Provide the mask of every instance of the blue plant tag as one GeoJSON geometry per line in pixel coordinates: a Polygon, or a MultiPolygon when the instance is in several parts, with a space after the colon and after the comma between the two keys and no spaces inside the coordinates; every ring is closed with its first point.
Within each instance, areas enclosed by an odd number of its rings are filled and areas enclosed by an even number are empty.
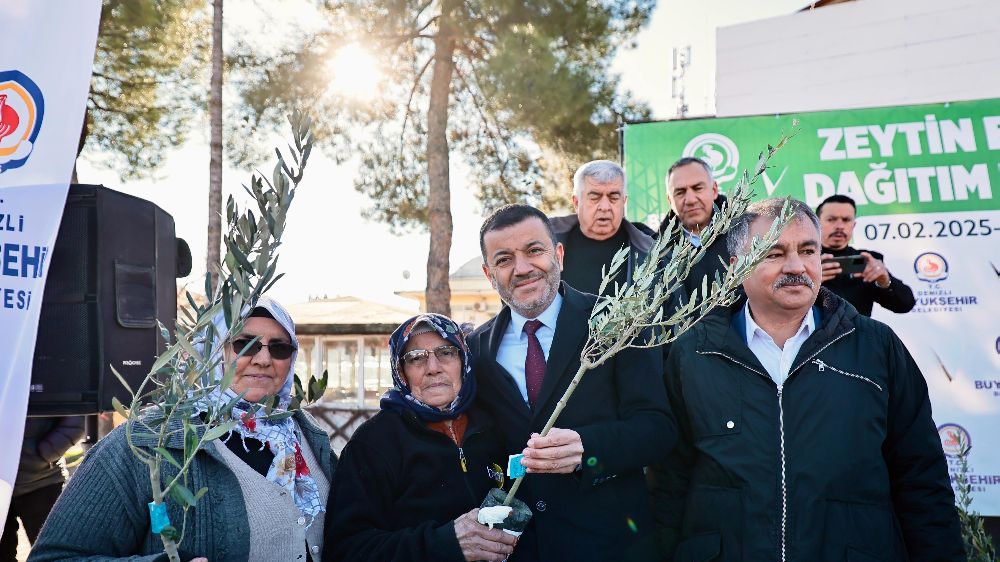
{"type": "Polygon", "coordinates": [[[164,528],[170,525],[170,522],[165,503],[157,504],[154,502],[149,502],[148,505],[150,514],[151,530],[153,534],[160,534],[164,528]]]}
{"type": "Polygon", "coordinates": [[[510,478],[518,478],[524,476],[527,471],[520,461],[525,456],[521,453],[516,455],[510,455],[508,461],[507,473],[510,478]]]}

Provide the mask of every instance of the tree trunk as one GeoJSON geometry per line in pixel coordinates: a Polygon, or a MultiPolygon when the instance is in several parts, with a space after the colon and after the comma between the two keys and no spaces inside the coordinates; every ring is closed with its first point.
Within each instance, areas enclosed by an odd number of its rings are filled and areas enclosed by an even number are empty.
{"type": "Polygon", "coordinates": [[[81,129],[80,137],[78,143],[78,148],[76,152],[76,156],[71,177],[71,184],[79,184],[77,162],[84,148],[90,129],[91,117],[89,108],[86,109],[81,129]]]}
{"type": "Polygon", "coordinates": [[[453,225],[450,204],[449,153],[447,134],[450,88],[455,65],[454,61],[455,41],[449,24],[452,2],[446,2],[442,11],[440,28],[435,38],[435,50],[427,122],[428,200],[428,220],[430,235],[430,244],[427,265],[427,282],[425,292],[427,311],[450,316],[449,256],[452,242],[453,225]]]}
{"type": "MultiPolygon", "coordinates": [[[[208,210],[208,228],[206,262],[206,271],[211,277],[211,285],[213,293],[217,285],[220,256],[222,225],[221,221],[222,205],[222,95],[223,61],[222,29],[223,23],[223,0],[213,0],[212,49],[209,111],[210,115],[210,176],[208,210]]],[[[206,295],[211,301],[213,295],[206,295]]]]}

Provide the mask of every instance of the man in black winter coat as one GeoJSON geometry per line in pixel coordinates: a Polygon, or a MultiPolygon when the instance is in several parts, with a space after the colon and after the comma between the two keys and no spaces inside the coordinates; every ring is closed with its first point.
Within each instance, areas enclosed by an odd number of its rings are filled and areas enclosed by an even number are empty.
{"type": "MultiPolygon", "coordinates": [[[[595,160],[580,166],[574,176],[574,192],[572,200],[576,214],[550,218],[557,240],[565,247],[562,280],[583,293],[597,294],[603,278],[602,268],[610,268],[613,257],[624,246],[630,250],[625,266],[621,269],[615,281],[622,285],[631,282],[633,272],[647,256],[653,244],[652,238],[640,229],[641,223],[633,223],[625,219],[627,192],[624,170],[614,162],[606,160],[595,160]]],[[[604,294],[614,294],[613,282],[606,290],[604,294]]]]}
{"type": "MultiPolygon", "coordinates": [[[[649,470],[662,557],[677,561],[808,561],[957,562],[965,560],[954,498],[923,375],[904,346],[888,326],[863,316],[832,292],[821,288],[820,231],[817,217],[802,203],[794,200],[796,215],[764,259],[743,285],[746,297],[727,310],[716,311],[677,340],[670,349],[665,367],[668,394],[680,431],[680,440],[665,464],[649,470]]],[[[751,237],[764,234],[781,208],[782,199],[770,199],[753,204],[729,231],[728,244],[734,254],[746,253],[751,237]]]]}
{"type": "Polygon", "coordinates": [[[856,205],[852,198],[842,195],[834,195],[824,200],[816,209],[822,228],[823,260],[822,280],[824,286],[849,302],[863,315],[870,316],[875,302],[895,313],[907,313],[916,305],[912,289],[890,274],[883,260],[883,255],[877,252],[858,250],[849,245],[855,224],[856,205]],[[865,258],[865,268],[863,272],[854,274],[844,274],[840,265],[831,258],[859,255],[865,258]]]}
{"type": "MultiPolygon", "coordinates": [[[[675,217],[679,220],[683,228],[684,240],[680,243],[688,243],[701,247],[701,231],[711,222],[715,207],[721,207],[726,201],[725,196],[719,193],[718,184],[714,179],[711,168],[701,159],[693,157],[683,157],[670,166],[666,179],[668,200],[670,204],[670,211],[660,225],[659,232],[663,233],[671,219],[675,217]]],[[[688,276],[683,282],[684,295],[678,295],[687,301],[697,288],[700,300],[704,295],[701,294],[702,281],[707,275],[709,287],[717,272],[722,276],[730,257],[724,234],[718,237],[707,249],[702,259],[693,266],[688,276]]]]}

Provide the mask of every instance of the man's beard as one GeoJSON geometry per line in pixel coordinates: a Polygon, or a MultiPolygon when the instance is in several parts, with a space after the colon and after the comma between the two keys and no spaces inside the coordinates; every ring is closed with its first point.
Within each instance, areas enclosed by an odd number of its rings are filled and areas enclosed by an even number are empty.
{"type": "Polygon", "coordinates": [[[511,278],[509,286],[505,286],[493,277],[493,283],[502,300],[515,311],[524,317],[533,318],[542,312],[552,303],[557,293],[561,277],[559,271],[558,263],[553,261],[552,269],[547,273],[535,273],[525,276],[515,276],[511,278]],[[541,277],[545,286],[537,297],[528,301],[519,301],[513,296],[514,288],[520,282],[541,277]]]}

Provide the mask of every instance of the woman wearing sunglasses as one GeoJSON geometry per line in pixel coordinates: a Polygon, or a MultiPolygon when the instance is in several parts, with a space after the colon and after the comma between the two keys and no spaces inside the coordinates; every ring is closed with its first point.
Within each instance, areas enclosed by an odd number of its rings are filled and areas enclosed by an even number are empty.
{"type": "Polygon", "coordinates": [[[476,386],[467,347],[458,324],[439,314],[421,314],[405,322],[395,330],[389,340],[394,387],[385,393],[380,403],[381,411],[357,429],[342,453],[330,492],[330,508],[327,513],[324,561],[421,561],[504,560],[515,544],[513,536],[477,523],[477,508],[491,488],[502,484],[506,459],[499,437],[483,414],[472,407],[476,386]]]}
{"type": "MultiPolygon", "coordinates": [[[[238,336],[214,346],[214,352],[224,356],[214,375],[221,379],[224,367],[235,361],[236,369],[230,389],[210,396],[206,399],[223,405],[245,393],[232,409],[232,418],[240,421],[229,435],[212,442],[196,454],[185,485],[193,491],[207,486],[208,491],[187,514],[185,535],[180,547],[182,560],[320,561],[323,544],[324,515],[331,476],[337,460],[331,450],[328,436],[305,411],[297,410],[289,417],[269,421],[253,403],[268,397],[277,397],[277,412],[289,407],[297,347],[294,324],[287,311],[271,298],[261,297],[238,336]]],[[[152,500],[147,467],[134,457],[127,444],[123,427],[117,428],[93,447],[57,502],[31,554],[31,560],[83,560],[124,558],[147,561],[167,560],[159,536],[150,533],[150,516],[145,504],[152,500]]],[[[183,458],[183,432],[178,430],[165,446],[175,458],[183,458]]],[[[179,528],[184,515],[174,500],[167,500],[169,519],[179,528]]],[[[227,332],[221,313],[214,323],[218,334],[227,332]]]]}

